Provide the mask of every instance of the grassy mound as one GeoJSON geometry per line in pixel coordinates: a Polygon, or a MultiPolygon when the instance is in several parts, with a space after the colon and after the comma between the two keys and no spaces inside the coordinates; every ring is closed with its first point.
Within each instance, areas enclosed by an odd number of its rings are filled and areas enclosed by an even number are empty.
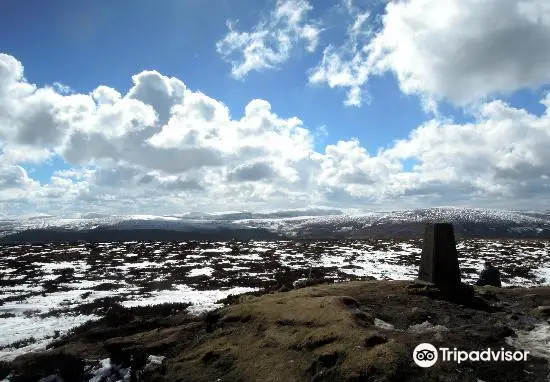
{"type": "MultiPolygon", "coordinates": [[[[231,305],[199,317],[190,316],[184,311],[176,312],[165,306],[156,314],[150,309],[113,311],[106,318],[79,329],[48,352],[50,357],[55,354],[80,360],[110,357],[135,368],[141,367],[147,355],[161,355],[166,357],[162,364],[138,375],[141,380],[168,381],[487,381],[544,381],[548,375],[548,359],[531,355],[526,362],[464,362],[459,365],[453,362],[439,362],[431,368],[423,369],[414,364],[412,354],[415,346],[426,341],[437,347],[457,348],[461,350],[512,349],[507,339],[547,321],[550,310],[542,307],[550,304],[550,288],[510,289],[476,288],[474,298],[463,304],[446,301],[436,289],[428,285],[405,281],[366,281],[337,284],[325,284],[260,296],[246,295],[232,301],[231,305]]],[[[36,354],[19,357],[8,367],[14,375],[33,369],[32,360],[37,359],[35,371],[41,358],[36,354]]]]}

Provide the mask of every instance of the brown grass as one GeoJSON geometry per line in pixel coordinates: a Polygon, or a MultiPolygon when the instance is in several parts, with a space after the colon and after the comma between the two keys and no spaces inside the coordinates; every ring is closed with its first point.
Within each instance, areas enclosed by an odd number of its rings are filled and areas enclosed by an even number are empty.
{"type": "Polygon", "coordinates": [[[168,306],[156,315],[152,309],[119,313],[125,320],[100,320],[60,342],[56,352],[83,358],[99,358],[110,354],[115,347],[121,359],[132,359],[131,355],[138,351],[141,358],[146,354],[163,355],[167,357],[162,367],[144,374],[144,380],[167,381],[451,381],[497,380],[502,381],[531,381],[548,375],[547,361],[532,357],[528,363],[461,364],[439,363],[429,369],[421,369],[412,363],[412,351],[420,342],[429,342],[436,346],[457,347],[462,350],[482,350],[488,346],[509,348],[503,338],[512,334],[511,327],[518,328],[522,322],[532,322],[534,309],[540,305],[550,305],[550,288],[512,289],[476,288],[476,295],[487,306],[493,305],[495,309],[479,309],[479,302],[471,307],[449,302],[432,293],[419,293],[425,286],[403,281],[368,281],[337,284],[326,284],[259,296],[245,295],[238,298],[239,302],[197,318],[182,312],[171,314],[168,306]],[[435,325],[444,325],[448,331],[416,333],[406,330],[409,326],[427,321],[435,325]],[[394,325],[394,329],[381,329],[374,324],[375,317],[394,325]]]}

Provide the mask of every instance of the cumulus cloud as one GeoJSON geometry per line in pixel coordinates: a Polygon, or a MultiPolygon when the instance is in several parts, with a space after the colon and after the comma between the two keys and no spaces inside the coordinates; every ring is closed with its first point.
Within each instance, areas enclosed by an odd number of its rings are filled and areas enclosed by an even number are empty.
{"type": "Polygon", "coordinates": [[[0,166],[0,210],[9,213],[11,215],[20,213],[22,212],[17,210],[13,211],[9,209],[23,206],[33,206],[33,195],[35,191],[40,188],[39,183],[31,178],[23,167],[16,165],[6,165],[4,164],[0,166]]]}
{"type": "MultiPolygon", "coordinates": [[[[310,72],[310,82],[326,84],[331,87],[340,87],[348,90],[347,105],[360,105],[362,91],[372,75],[379,75],[389,72],[394,73],[404,93],[421,95],[427,107],[433,107],[436,102],[444,99],[461,106],[478,102],[488,97],[511,92],[521,88],[535,88],[550,81],[550,4],[544,0],[501,1],[497,0],[407,0],[388,2],[382,18],[382,26],[366,41],[355,44],[357,40],[352,33],[347,44],[338,48],[330,46],[325,49],[321,63],[310,72]]],[[[368,30],[360,12],[356,16],[349,30],[368,30]]]]}
{"type": "Polygon", "coordinates": [[[371,156],[360,144],[356,139],[349,141],[340,141],[336,144],[327,146],[325,152],[323,159],[321,182],[331,186],[336,186],[341,184],[350,185],[371,185],[378,184],[386,180],[388,176],[401,170],[401,164],[390,160],[384,155],[379,155],[371,156]]]}
{"type": "Polygon", "coordinates": [[[238,32],[232,22],[227,23],[229,31],[225,37],[216,44],[217,52],[228,62],[232,65],[232,76],[236,78],[243,78],[250,72],[276,68],[289,59],[294,48],[300,44],[304,44],[305,50],[311,53],[317,49],[321,28],[318,22],[308,20],[307,15],[313,8],[307,0],[278,0],[275,7],[266,19],[261,21],[249,32],[238,32]]]}
{"type": "Polygon", "coordinates": [[[347,41],[341,46],[337,46],[330,44],[324,49],[321,61],[317,66],[309,71],[309,84],[326,84],[331,88],[336,88],[341,87],[349,89],[344,105],[348,106],[359,106],[363,103],[364,92],[361,87],[367,82],[370,74],[369,68],[362,64],[365,58],[362,50],[363,44],[367,44],[372,32],[370,24],[371,13],[367,10],[362,10],[358,7],[354,5],[352,1],[348,0],[345,5],[350,23],[346,31],[347,41]]]}
{"type": "Polygon", "coordinates": [[[336,201],[397,204],[414,201],[415,205],[438,204],[496,205],[503,206],[547,206],[550,201],[546,195],[550,187],[550,155],[546,148],[550,141],[550,111],[546,98],[541,101],[547,108],[543,116],[537,116],[497,100],[483,104],[477,112],[475,123],[457,124],[450,121],[433,119],[412,130],[407,138],[395,141],[390,147],[380,150],[375,154],[370,154],[356,141],[341,141],[336,144],[327,146],[321,160],[322,170],[318,178],[320,188],[328,199],[336,201]],[[403,163],[413,160],[415,164],[411,170],[405,171],[403,163]]]}
{"type": "Polygon", "coordinates": [[[99,86],[91,93],[92,97],[98,105],[109,104],[114,104],[122,98],[121,94],[116,90],[106,86],[99,86]]]}
{"type": "Polygon", "coordinates": [[[17,188],[24,188],[34,183],[29,177],[25,169],[20,166],[3,166],[0,172],[0,190],[10,189],[17,188]]]}
{"type": "Polygon", "coordinates": [[[131,99],[135,99],[152,106],[157,113],[160,123],[163,124],[167,121],[170,115],[171,108],[175,105],[182,103],[184,95],[186,89],[185,84],[176,78],[168,78],[155,71],[144,71],[132,77],[134,85],[130,90],[127,97],[131,99]]]}
{"type": "MultiPolygon", "coordinates": [[[[0,96],[0,105],[16,105],[17,113],[2,112],[0,127],[1,162],[14,164],[40,162],[52,156],[59,156],[74,168],[74,172],[61,172],[52,177],[51,182],[36,189],[33,199],[52,200],[59,196],[68,205],[78,206],[82,203],[108,205],[111,209],[128,208],[128,200],[140,200],[149,207],[165,202],[164,208],[180,208],[194,202],[197,193],[202,194],[204,204],[214,195],[221,204],[233,199],[236,203],[244,200],[233,195],[248,195],[258,202],[264,202],[274,196],[285,201],[287,192],[300,193],[299,183],[304,181],[300,176],[309,176],[305,171],[296,171],[295,164],[312,154],[313,137],[297,117],[283,118],[274,113],[266,100],[251,100],[240,119],[233,119],[226,105],[202,93],[189,90],[181,80],[167,77],[155,71],[146,71],[133,76],[133,85],[126,95],[107,86],[99,86],[89,94],[61,94],[51,87],[38,88],[23,78],[23,65],[11,56],[3,55],[1,85],[11,88],[0,96]],[[261,174],[260,161],[270,164],[273,172],[261,174]],[[42,121],[26,122],[39,108],[42,121]],[[16,93],[12,89],[24,89],[16,93]]],[[[140,202],[132,206],[140,209],[140,202]]]]}
{"type": "Polygon", "coordinates": [[[135,85],[125,94],[106,86],[99,86],[89,94],[60,94],[54,88],[33,86],[24,77],[21,63],[10,56],[2,55],[0,62],[0,106],[16,106],[0,114],[0,202],[2,210],[27,208],[35,212],[54,213],[94,212],[99,213],[175,213],[192,210],[278,209],[325,205],[348,207],[454,204],[485,206],[501,203],[510,206],[548,205],[550,182],[550,94],[540,100],[547,110],[543,115],[535,115],[498,100],[483,103],[475,109],[474,121],[464,124],[434,118],[413,129],[408,136],[374,152],[367,151],[358,140],[337,141],[318,153],[314,148],[315,130],[310,130],[298,117],[278,115],[265,100],[254,99],[247,104],[241,118],[233,118],[229,109],[223,102],[186,87],[182,81],[156,72],[144,72],[133,77],[135,85]],[[73,167],[55,173],[48,182],[37,182],[26,169],[57,155],[73,167]],[[41,111],[40,123],[26,123],[37,110],[41,111]],[[405,167],[406,162],[413,162],[412,170],[405,167]]]}
{"type": "MultiPolygon", "coordinates": [[[[493,101],[481,107],[476,123],[459,125],[437,121],[431,121],[414,130],[406,140],[398,141],[386,154],[393,158],[403,159],[416,158],[419,162],[415,172],[432,181],[446,186],[456,183],[467,184],[476,191],[468,195],[498,196],[509,198],[524,199],[533,187],[542,193],[550,184],[548,180],[550,169],[548,165],[550,157],[544,146],[550,141],[550,115],[547,109],[545,114],[540,117],[530,114],[524,110],[514,108],[500,101],[493,101]]],[[[446,192],[457,192],[450,187],[446,192]]]]}

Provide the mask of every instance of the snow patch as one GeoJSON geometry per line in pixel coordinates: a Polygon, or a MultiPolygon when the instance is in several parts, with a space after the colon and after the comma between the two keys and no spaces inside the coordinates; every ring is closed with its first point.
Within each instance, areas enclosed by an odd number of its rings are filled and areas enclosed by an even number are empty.
{"type": "Polygon", "coordinates": [[[230,295],[237,295],[258,290],[258,288],[239,287],[223,290],[196,290],[186,285],[177,285],[175,290],[165,290],[153,293],[150,297],[133,300],[129,300],[122,302],[122,306],[129,307],[153,305],[168,303],[192,303],[188,310],[191,314],[198,314],[223,306],[215,302],[225,298],[230,295]]]}
{"type": "Polygon", "coordinates": [[[516,331],[517,337],[507,337],[506,342],[511,346],[515,347],[515,348],[529,351],[531,355],[536,356],[550,360],[550,324],[548,323],[537,324],[531,331],[516,331]]]}
{"type": "Polygon", "coordinates": [[[188,274],[189,277],[204,276],[212,276],[214,269],[209,267],[205,267],[203,268],[196,268],[191,270],[188,274]]]}

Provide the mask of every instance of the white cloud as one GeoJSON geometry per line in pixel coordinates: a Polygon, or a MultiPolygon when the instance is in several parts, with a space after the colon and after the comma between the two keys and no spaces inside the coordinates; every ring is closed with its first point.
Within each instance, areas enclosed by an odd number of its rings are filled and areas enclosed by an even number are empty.
{"type": "MultiPolygon", "coordinates": [[[[511,92],[521,88],[535,88],[550,81],[550,3],[544,0],[503,1],[499,0],[406,0],[389,2],[382,18],[382,26],[376,34],[358,48],[351,42],[338,49],[330,46],[325,50],[322,61],[310,74],[310,82],[325,83],[332,87],[341,87],[349,90],[346,103],[350,105],[360,105],[359,91],[368,83],[369,76],[390,72],[394,73],[404,94],[419,94],[423,99],[426,107],[434,109],[434,102],[445,99],[461,106],[478,102],[488,97],[511,92]]],[[[351,27],[361,24],[358,14],[351,27]]]]}
{"type": "Polygon", "coordinates": [[[13,165],[11,166],[2,166],[2,169],[0,171],[0,190],[10,189],[17,188],[24,188],[32,184],[33,182],[29,177],[25,169],[20,166],[13,165]]]}
{"type": "Polygon", "coordinates": [[[389,147],[371,155],[356,141],[339,142],[327,147],[321,159],[322,170],[318,179],[320,188],[325,190],[326,197],[334,201],[343,200],[348,202],[402,204],[412,200],[416,206],[429,204],[468,204],[474,206],[540,207],[549,206],[550,200],[547,195],[550,188],[550,155],[547,148],[550,143],[550,108],[540,117],[498,101],[492,101],[481,106],[474,123],[460,124],[435,119],[427,122],[412,131],[406,139],[397,140],[389,147]],[[417,162],[411,171],[405,171],[403,165],[407,159],[417,162]]]}
{"type": "MultiPolygon", "coordinates": [[[[21,203],[25,204],[32,200],[34,190],[39,189],[39,183],[36,181],[30,178],[27,172],[23,167],[16,165],[5,165],[0,166],[0,210],[5,210],[12,206],[17,205],[21,203]]],[[[16,213],[20,211],[15,211],[16,213]]]]}
{"type": "Polygon", "coordinates": [[[144,71],[132,77],[134,85],[130,90],[127,97],[131,99],[135,99],[152,106],[157,113],[161,124],[164,124],[168,119],[170,115],[171,109],[174,105],[180,104],[183,100],[184,94],[186,89],[185,84],[176,78],[169,78],[162,75],[156,71],[144,71]]]}
{"type": "MultiPolygon", "coordinates": [[[[273,112],[269,103],[262,100],[252,100],[246,107],[242,118],[233,120],[226,105],[204,94],[190,90],[178,79],[166,77],[154,71],[143,72],[133,76],[134,86],[124,95],[112,88],[99,86],[89,94],[60,94],[51,88],[38,88],[24,80],[21,63],[8,56],[9,66],[0,80],[13,88],[19,87],[26,91],[0,97],[0,106],[9,103],[17,105],[18,113],[2,113],[0,126],[3,163],[22,163],[39,162],[53,155],[58,155],[75,167],[75,172],[61,172],[53,177],[51,183],[40,187],[29,198],[35,201],[62,198],[67,205],[78,206],[82,203],[99,203],[112,209],[132,207],[129,200],[140,199],[147,208],[164,203],[163,208],[179,208],[190,205],[199,192],[203,204],[211,203],[212,194],[222,203],[232,200],[241,204],[245,197],[235,198],[235,193],[250,196],[259,203],[274,197],[283,201],[287,192],[302,193],[298,185],[308,173],[296,170],[294,165],[308,158],[312,151],[313,137],[298,118],[281,118],[273,112]],[[42,117],[47,123],[24,123],[37,107],[30,100],[45,98],[42,117]],[[260,161],[272,172],[261,175],[260,161]],[[79,168],[93,170],[80,173],[79,168]]],[[[141,208],[138,202],[133,207],[141,208]]]]}
{"type": "Polygon", "coordinates": [[[23,145],[14,145],[12,144],[2,149],[0,159],[0,165],[18,163],[40,163],[45,161],[49,159],[53,154],[50,149],[44,148],[38,148],[33,146],[23,145]]]}
{"type": "MultiPolygon", "coordinates": [[[[393,158],[403,159],[408,158],[416,158],[420,163],[416,171],[425,179],[429,179],[444,186],[449,186],[454,183],[466,183],[475,190],[474,195],[495,196],[523,199],[533,191],[543,193],[549,185],[547,176],[550,172],[549,162],[550,156],[545,148],[550,141],[550,115],[547,110],[545,115],[538,117],[520,109],[516,109],[499,101],[493,101],[482,106],[476,123],[460,125],[435,121],[429,122],[414,130],[406,140],[398,141],[386,154],[393,158]]],[[[451,186],[446,192],[456,192],[451,186]]]]}
{"type": "Polygon", "coordinates": [[[321,158],[321,170],[318,178],[319,186],[332,193],[336,190],[340,190],[353,197],[361,197],[366,200],[376,200],[383,196],[384,192],[389,192],[390,178],[402,170],[402,166],[400,162],[380,153],[374,156],[369,154],[356,139],[349,141],[340,141],[333,145],[327,146],[324,154],[321,158]]]}
{"type": "Polygon", "coordinates": [[[111,105],[119,101],[122,97],[120,93],[114,89],[101,85],[94,90],[91,95],[94,100],[98,105],[109,104],[111,105]]]}
{"type": "Polygon", "coordinates": [[[39,88],[24,79],[21,64],[9,56],[0,56],[0,89],[14,89],[0,94],[0,108],[10,103],[16,111],[0,113],[0,185],[0,209],[17,214],[22,209],[45,213],[69,213],[87,211],[102,213],[175,213],[192,210],[278,209],[324,205],[347,207],[413,204],[417,206],[436,204],[463,204],[488,206],[496,204],[548,206],[550,182],[550,94],[541,100],[547,111],[539,116],[498,101],[486,102],[476,109],[473,123],[461,124],[435,118],[414,129],[409,136],[375,152],[368,152],[358,140],[339,141],[318,152],[314,151],[314,137],[327,134],[326,130],[310,131],[299,118],[276,115],[268,101],[256,99],[249,102],[240,118],[233,118],[228,107],[220,101],[186,87],[180,80],[150,71],[134,76],[134,85],[127,95],[101,85],[90,94],[60,94],[50,88],[39,88]],[[68,162],[73,168],[56,172],[48,183],[39,184],[26,169],[55,155],[68,162]],[[38,109],[45,124],[28,124],[28,116],[34,114],[38,109]],[[405,170],[404,161],[414,161],[413,170],[405,170]]]}
{"type": "Polygon", "coordinates": [[[344,103],[347,106],[361,106],[364,96],[362,87],[368,80],[370,74],[370,70],[368,66],[364,65],[365,56],[361,44],[366,43],[371,34],[371,30],[369,24],[370,13],[367,11],[361,11],[352,5],[351,1],[347,1],[345,4],[352,21],[347,30],[347,40],[344,45],[337,47],[331,44],[324,49],[322,58],[319,64],[309,72],[309,84],[326,84],[331,88],[343,87],[348,89],[347,97],[344,103]]]}
{"type": "Polygon", "coordinates": [[[332,46],[328,46],[323,52],[323,57],[319,65],[310,72],[308,81],[312,84],[320,84],[325,83],[331,88],[337,88],[341,87],[349,89],[346,100],[343,102],[347,106],[361,106],[363,101],[363,92],[362,87],[367,81],[370,75],[369,68],[363,65],[364,59],[362,53],[337,49],[332,46]]]}
{"type": "Polygon", "coordinates": [[[260,21],[251,32],[240,32],[235,30],[233,22],[228,22],[229,31],[225,37],[216,44],[217,52],[228,62],[232,65],[232,75],[236,78],[242,78],[252,71],[259,71],[267,69],[274,69],[289,59],[292,52],[298,44],[303,43],[307,52],[314,52],[318,44],[321,28],[318,22],[308,20],[307,15],[313,8],[307,0],[278,0],[274,9],[266,20],[260,21]]]}

